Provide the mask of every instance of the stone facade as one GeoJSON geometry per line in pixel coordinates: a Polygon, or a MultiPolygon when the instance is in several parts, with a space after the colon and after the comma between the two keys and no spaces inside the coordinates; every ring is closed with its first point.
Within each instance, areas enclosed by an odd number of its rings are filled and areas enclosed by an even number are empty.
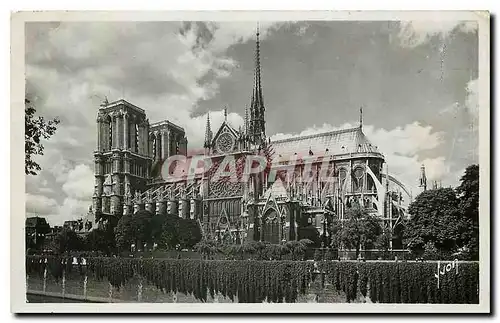
{"type": "Polygon", "coordinates": [[[184,129],[168,121],[150,124],[145,111],[123,100],[111,103],[105,102],[99,109],[97,120],[97,148],[94,154],[95,166],[95,188],[93,209],[96,223],[104,218],[116,220],[124,214],[132,214],[140,210],[147,210],[154,214],[168,213],[197,220],[205,237],[237,243],[247,240],[263,240],[276,243],[300,238],[299,226],[314,226],[326,237],[325,227],[332,218],[344,219],[345,209],[357,204],[379,217],[384,224],[393,230],[406,215],[406,206],[411,200],[411,194],[403,185],[389,174],[383,155],[368,139],[363,132],[361,119],[358,127],[273,141],[265,135],[265,111],[260,71],[260,49],[257,34],[256,67],[250,109],[245,108],[244,126],[236,129],[228,121],[225,109],[225,120],[213,135],[208,115],[204,148],[202,155],[187,156],[187,140],[184,129]],[[257,155],[268,162],[264,171],[253,174],[246,165],[257,155]],[[171,156],[183,156],[188,157],[177,165],[171,156]],[[209,166],[199,169],[197,165],[200,161],[209,166]],[[189,167],[178,167],[183,163],[189,167]]]}
{"type": "Polygon", "coordinates": [[[93,199],[93,210],[96,222],[106,220],[116,220],[121,216],[132,211],[129,207],[134,192],[143,192],[147,191],[152,169],[160,160],[177,153],[186,153],[187,140],[183,129],[167,121],[159,124],[150,124],[144,110],[124,100],[120,100],[112,103],[104,102],[98,110],[97,123],[97,145],[94,156],[95,185],[93,199]],[[172,147],[170,151],[158,149],[159,145],[166,147],[172,147]],[[161,157],[155,153],[162,151],[161,157]]]}

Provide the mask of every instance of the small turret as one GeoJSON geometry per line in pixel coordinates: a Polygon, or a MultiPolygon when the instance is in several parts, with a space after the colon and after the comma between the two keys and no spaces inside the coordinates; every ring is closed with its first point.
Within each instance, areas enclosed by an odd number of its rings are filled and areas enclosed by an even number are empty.
{"type": "Polygon", "coordinates": [[[423,190],[421,191],[426,191],[427,189],[427,180],[425,172],[425,165],[422,164],[421,169],[420,179],[420,183],[419,187],[423,190]]]}
{"type": "Polygon", "coordinates": [[[207,120],[205,137],[204,148],[209,149],[211,148],[212,138],[213,134],[211,130],[211,126],[210,122],[209,113],[207,113],[207,120]]]}
{"type": "Polygon", "coordinates": [[[248,135],[249,129],[249,122],[248,107],[249,106],[245,105],[244,126],[244,131],[245,139],[248,135]]]}
{"type": "Polygon", "coordinates": [[[100,105],[100,107],[106,107],[109,103],[107,96],[105,96],[103,101],[100,105]]]}
{"type": "Polygon", "coordinates": [[[363,110],[361,106],[360,108],[360,115],[359,124],[359,128],[362,129],[363,123],[363,110]]]}

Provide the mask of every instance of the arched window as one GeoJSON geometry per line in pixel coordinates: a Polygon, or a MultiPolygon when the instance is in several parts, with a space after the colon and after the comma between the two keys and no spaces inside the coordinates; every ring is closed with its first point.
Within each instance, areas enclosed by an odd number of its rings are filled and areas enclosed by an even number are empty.
{"type": "Polygon", "coordinates": [[[112,149],[113,145],[113,125],[112,120],[110,116],[107,117],[108,131],[109,129],[108,136],[108,145],[107,149],[110,150],[112,149]]]}
{"type": "Polygon", "coordinates": [[[139,141],[139,128],[138,124],[135,124],[135,147],[134,152],[138,153],[139,149],[138,151],[139,141]]]}
{"type": "Polygon", "coordinates": [[[364,180],[363,182],[365,172],[363,168],[364,167],[356,167],[353,172],[354,181],[354,185],[353,189],[356,191],[361,191],[363,188],[364,180]]]}
{"type": "Polygon", "coordinates": [[[156,157],[157,141],[157,140],[156,136],[153,136],[152,141],[153,145],[152,154],[154,160],[156,157]]]}
{"type": "Polygon", "coordinates": [[[272,243],[279,243],[279,225],[276,210],[272,209],[268,209],[262,219],[263,223],[262,224],[262,240],[272,243]]]}
{"type": "Polygon", "coordinates": [[[340,168],[338,172],[339,180],[340,184],[340,188],[343,189],[344,187],[345,182],[347,177],[347,170],[344,168],[340,168]]]}
{"type": "Polygon", "coordinates": [[[153,159],[157,158],[156,157],[156,152],[157,146],[156,137],[153,132],[149,137],[150,151],[151,156],[152,154],[153,159]]]}
{"type": "Polygon", "coordinates": [[[126,138],[127,147],[125,147],[126,150],[130,149],[132,144],[131,145],[130,139],[131,141],[130,130],[130,125],[129,118],[124,118],[124,122],[126,122],[127,126],[125,127],[124,125],[124,133],[126,128],[126,130],[127,130],[125,134],[126,138]]]}

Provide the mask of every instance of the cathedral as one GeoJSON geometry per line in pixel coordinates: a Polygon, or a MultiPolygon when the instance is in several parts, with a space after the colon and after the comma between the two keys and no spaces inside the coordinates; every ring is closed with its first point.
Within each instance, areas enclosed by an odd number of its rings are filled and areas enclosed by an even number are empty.
{"type": "Polygon", "coordinates": [[[186,133],[182,127],[167,121],[150,123],[144,110],[124,100],[101,103],[97,117],[97,146],[94,153],[95,171],[95,185],[91,212],[95,223],[116,222],[122,215],[132,215],[140,210],[147,210],[154,214],[170,214],[197,220],[205,237],[232,243],[241,243],[248,240],[265,241],[273,243],[300,239],[300,227],[314,227],[325,238],[327,223],[334,218],[345,220],[345,210],[355,204],[380,218],[381,223],[393,231],[393,249],[403,248],[397,236],[398,226],[407,215],[407,207],[413,196],[400,181],[389,174],[383,155],[363,133],[362,110],[358,127],[272,141],[266,134],[265,108],[261,77],[259,33],[257,31],[255,58],[254,84],[249,108],[245,109],[244,126],[235,128],[227,120],[227,110],[223,124],[213,132],[208,114],[207,119],[203,153],[188,156],[186,133]],[[259,172],[252,172],[250,168],[255,157],[265,160],[265,167],[259,172]],[[179,167],[179,159],[184,164],[190,167],[179,167]],[[199,160],[205,167],[197,167],[199,160]],[[220,176],[221,169],[226,176],[220,176]]]}

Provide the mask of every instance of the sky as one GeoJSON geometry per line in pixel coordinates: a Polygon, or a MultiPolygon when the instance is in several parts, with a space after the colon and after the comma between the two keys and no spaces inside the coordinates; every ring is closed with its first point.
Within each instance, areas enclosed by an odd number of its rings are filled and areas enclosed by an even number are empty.
{"type": "MultiPolygon", "coordinates": [[[[390,172],[414,192],[418,192],[420,165],[425,165],[429,182],[440,181],[443,186],[456,186],[466,166],[478,162],[478,36],[476,22],[452,21],[441,22],[433,21],[301,21],[297,22],[260,22],[262,80],[265,106],[267,135],[274,139],[358,126],[359,108],[363,107],[363,131],[385,156],[390,172]]],[[[111,102],[122,98],[146,110],[150,122],[169,120],[185,128],[191,150],[202,147],[207,113],[209,111],[214,133],[223,121],[223,109],[227,106],[229,122],[235,127],[242,126],[245,106],[250,104],[254,67],[256,22],[45,22],[26,24],[26,94],[34,103],[38,114],[48,118],[57,117],[62,121],[55,135],[44,142],[45,154],[34,158],[43,167],[38,176],[26,176],[26,216],[45,216],[52,226],[85,215],[90,205],[94,184],[92,153],[96,145],[96,118],[99,105],[106,96],[111,102]]]]}

